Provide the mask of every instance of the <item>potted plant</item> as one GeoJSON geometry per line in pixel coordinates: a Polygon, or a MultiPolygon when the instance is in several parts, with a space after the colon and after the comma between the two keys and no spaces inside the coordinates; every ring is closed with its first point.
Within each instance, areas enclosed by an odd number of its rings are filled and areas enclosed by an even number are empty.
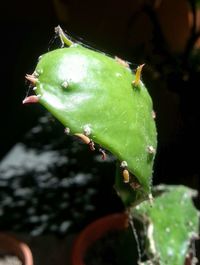
{"type": "MultiPolygon", "coordinates": [[[[78,138],[86,144],[92,152],[99,151],[104,161],[106,157],[106,151],[110,152],[116,157],[117,163],[116,167],[115,188],[125,206],[126,213],[112,221],[106,220],[110,227],[117,227],[122,228],[129,223],[131,231],[135,237],[137,248],[137,264],[165,264],[182,265],[190,252],[190,243],[198,234],[198,223],[199,215],[192,202],[192,197],[196,192],[184,186],[170,186],[162,185],[152,189],[152,171],[157,145],[157,135],[155,123],[155,115],[151,98],[145,86],[141,80],[141,72],[144,65],[140,65],[134,73],[129,67],[129,63],[117,57],[113,58],[99,52],[92,50],[72,41],[58,25],[56,32],[60,37],[62,47],[41,56],[33,74],[27,74],[26,78],[32,84],[35,94],[27,97],[23,100],[23,104],[39,102],[57,118],[65,127],[65,132],[78,138]],[[137,233],[133,225],[135,218],[144,228],[141,240],[145,241],[144,247],[145,251],[145,258],[143,257],[137,233]]],[[[101,236],[94,223],[91,244],[101,236]]],[[[72,265],[85,264],[76,261],[72,265]]],[[[189,259],[194,263],[194,256],[189,259]]],[[[109,229],[105,228],[103,233],[109,229]]]]}
{"type": "MultiPolygon", "coordinates": [[[[13,262],[12,264],[18,264],[18,258],[21,263],[22,261],[22,265],[33,265],[33,259],[31,251],[27,244],[18,240],[12,236],[7,234],[8,233],[0,233],[0,255],[2,256],[15,257],[13,261],[13,259],[9,261],[8,259],[5,264],[11,264],[9,262],[13,262]],[[16,259],[17,257],[17,261],[16,259]]],[[[4,264],[3,261],[1,261],[2,263],[0,264],[4,264]]]]}

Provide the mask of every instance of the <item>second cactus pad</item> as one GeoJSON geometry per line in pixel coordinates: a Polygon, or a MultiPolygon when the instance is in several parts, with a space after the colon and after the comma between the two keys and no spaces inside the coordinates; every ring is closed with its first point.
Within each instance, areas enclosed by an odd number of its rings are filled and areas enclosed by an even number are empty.
{"type": "Polygon", "coordinates": [[[35,92],[39,97],[39,102],[51,112],[70,132],[70,134],[76,134],[83,137],[91,139],[94,143],[111,152],[125,167],[130,174],[130,179],[128,185],[133,181],[137,181],[140,190],[147,196],[150,192],[150,188],[152,173],[153,162],[157,143],[156,138],[156,129],[153,116],[152,101],[147,90],[139,78],[134,84],[134,80],[137,78],[130,68],[117,60],[99,52],[83,47],[82,45],[73,43],[70,47],[57,49],[47,53],[42,56],[32,76],[35,78],[35,92]]]}

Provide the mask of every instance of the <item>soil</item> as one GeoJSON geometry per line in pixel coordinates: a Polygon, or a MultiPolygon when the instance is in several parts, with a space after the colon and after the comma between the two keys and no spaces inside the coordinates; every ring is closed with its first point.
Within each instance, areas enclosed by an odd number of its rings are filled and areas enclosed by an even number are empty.
{"type": "Polygon", "coordinates": [[[86,265],[124,265],[137,264],[138,257],[138,253],[136,243],[132,233],[133,232],[128,229],[127,230],[117,231],[113,231],[108,233],[100,239],[93,244],[88,250],[85,257],[84,261],[86,265]]]}

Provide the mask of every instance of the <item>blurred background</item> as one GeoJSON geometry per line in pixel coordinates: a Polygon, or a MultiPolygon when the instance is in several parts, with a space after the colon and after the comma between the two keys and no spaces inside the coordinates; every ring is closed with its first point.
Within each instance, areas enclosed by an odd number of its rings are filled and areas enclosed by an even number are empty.
{"type": "MultiPolygon", "coordinates": [[[[63,29],[74,38],[112,56],[117,56],[130,62],[134,71],[140,63],[145,63],[144,71],[142,77],[153,99],[158,131],[158,150],[154,172],[154,183],[184,184],[200,191],[200,164],[199,157],[200,147],[199,130],[200,112],[199,107],[200,55],[200,17],[199,0],[155,0],[93,1],[89,0],[83,1],[77,0],[3,1],[0,8],[1,34],[1,98],[0,108],[1,118],[0,141],[0,230],[25,232],[33,236],[52,234],[62,237],[69,233],[76,233],[88,223],[100,216],[123,209],[121,204],[112,187],[114,180],[114,158],[110,155],[105,163],[101,162],[100,156],[91,154],[86,147],[63,133],[63,127],[50,117],[41,106],[23,106],[21,102],[29,89],[24,77],[26,73],[32,73],[40,55],[61,45],[54,33],[54,27],[60,24],[63,29]]],[[[197,199],[195,203],[200,206],[197,199]]]]}

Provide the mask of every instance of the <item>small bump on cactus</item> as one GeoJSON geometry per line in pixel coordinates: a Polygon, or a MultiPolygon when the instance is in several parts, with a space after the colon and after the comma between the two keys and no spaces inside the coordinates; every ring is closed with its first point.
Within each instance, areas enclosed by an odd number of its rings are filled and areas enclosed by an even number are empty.
{"type": "Polygon", "coordinates": [[[64,33],[60,27],[56,27],[56,31],[59,35],[63,44],[67,44],[68,48],[60,48],[42,55],[34,72],[32,75],[26,75],[26,79],[30,81],[35,88],[35,92],[39,97],[32,96],[25,99],[23,103],[39,102],[53,114],[65,127],[69,129],[70,134],[75,135],[88,145],[93,152],[98,144],[103,159],[105,159],[105,150],[107,150],[116,156],[119,161],[126,161],[127,165],[123,170],[119,167],[120,174],[116,174],[116,181],[115,186],[125,204],[130,205],[135,200],[142,200],[147,199],[151,191],[152,169],[157,145],[155,121],[152,115],[152,101],[145,86],[141,81],[141,73],[143,65],[139,66],[135,75],[130,69],[128,63],[116,57],[115,59],[72,42],[64,33]],[[125,177],[125,184],[122,177],[125,177]]]}

